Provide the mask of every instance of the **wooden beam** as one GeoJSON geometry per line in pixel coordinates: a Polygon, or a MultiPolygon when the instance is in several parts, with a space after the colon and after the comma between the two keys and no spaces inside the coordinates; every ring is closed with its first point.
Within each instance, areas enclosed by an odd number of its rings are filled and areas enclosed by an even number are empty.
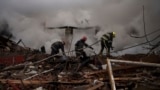
{"type": "Polygon", "coordinates": [[[111,88],[111,90],[116,90],[115,82],[114,79],[112,71],[111,63],[109,59],[106,59],[107,63],[107,67],[110,80],[111,88]]]}
{"type": "Polygon", "coordinates": [[[132,61],[122,60],[110,59],[111,62],[118,63],[123,63],[137,65],[147,66],[154,67],[160,67],[160,64],[155,63],[141,62],[132,61]]]}
{"type": "Polygon", "coordinates": [[[44,71],[40,73],[38,73],[27,78],[23,79],[24,80],[28,80],[39,75],[53,71],[55,69],[50,69],[45,71],[44,71]]]}
{"type": "Polygon", "coordinates": [[[122,78],[124,77],[117,77],[113,79],[116,81],[133,81],[142,80],[142,78],[139,78],[127,77],[122,78]]]}
{"type": "MultiPolygon", "coordinates": [[[[122,67],[119,67],[113,68],[112,72],[113,71],[118,71],[122,70],[133,69],[141,67],[139,66],[126,66],[122,67]]],[[[96,74],[105,73],[107,73],[106,70],[100,70],[92,72],[85,74],[88,76],[96,74]]],[[[108,70],[107,69],[107,71],[108,71],[108,70]]]]}
{"type": "Polygon", "coordinates": [[[18,84],[22,84],[22,81],[24,85],[28,85],[37,84],[46,84],[51,82],[53,81],[45,81],[31,80],[22,80],[24,81],[19,80],[15,80],[11,79],[13,80],[9,79],[11,80],[4,79],[0,79],[0,82],[5,84],[9,82],[9,83],[18,84]]]}
{"type": "MultiPolygon", "coordinates": [[[[136,77],[115,77],[114,80],[117,81],[135,81],[142,80],[142,78],[136,77]]],[[[110,79],[106,78],[101,78],[98,80],[103,81],[108,81],[110,79]]]]}
{"type": "Polygon", "coordinates": [[[105,83],[102,82],[98,83],[98,84],[93,86],[93,87],[88,88],[87,90],[95,90],[103,86],[104,84],[105,83]]]}
{"type": "Polygon", "coordinates": [[[24,80],[20,81],[22,80],[7,79],[0,79],[0,82],[4,84],[7,84],[9,81],[9,83],[18,84],[22,84],[22,81],[24,85],[36,85],[49,84],[54,84],[58,85],[56,84],[70,85],[83,85],[90,84],[84,80],[79,80],[67,82],[68,81],[50,81],[42,80],[44,81],[40,80],[24,80]]]}

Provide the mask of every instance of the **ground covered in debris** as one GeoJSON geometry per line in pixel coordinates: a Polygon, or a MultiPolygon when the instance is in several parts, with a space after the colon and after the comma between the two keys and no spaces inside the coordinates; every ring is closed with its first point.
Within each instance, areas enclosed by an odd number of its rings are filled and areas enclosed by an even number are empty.
{"type": "Polygon", "coordinates": [[[0,60],[1,64],[0,69],[0,90],[110,90],[111,86],[110,79],[108,71],[108,65],[106,64],[107,60],[111,61],[113,75],[115,83],[116,89],[129,90],[160,90],[160,64],[159,66],[160,60],[160,56],[153,54],[148,55],[144,54],[131,55],[127,54],[122,56],[112,57],[106,58],[106,56],[99,56],[97,55],[89,57],[85,60],[81,60],[76,57],[53,56],[48,55],[32,49],[26,48],[19,46],[15,43],[9,40],[7,42],[2,37],[1,44],[0,60]],[[116,63],[121,60],[124,61],[133,61],[130,63],[116,63]],[[112,60],[117,60],[117,62],[112,62],[112,60]],[[131,64],[137,62],[141,64],[131,64]]]}

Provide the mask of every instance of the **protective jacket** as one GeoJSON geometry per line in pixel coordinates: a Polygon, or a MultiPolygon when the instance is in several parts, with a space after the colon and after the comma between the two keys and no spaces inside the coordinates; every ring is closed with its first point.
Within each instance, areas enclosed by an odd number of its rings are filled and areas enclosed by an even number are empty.
{"type": "Polygon", "coordinates": [[[83,49],[85,47],[83,46],[88,47],[92,49],[94,49],[92,47],[85,43],[85,41],[81,39],[82,40],[77,41],[75,45],[76,57],[77,55],[77,57],[81,55],[85,58],[87,57],[87,56],[83,49]]]}
{"type": "Polygon", "coordinates": [[[112,44],[113,38],[113,34],[111,33],[106,33],[108,34],[104,34],[101,38],[101,48],[100,53],[101,55],[105,47],[107,49],[107,53],[110,54],[110,48],[114,49],[113,48],[112,44]]]}
{"type": "Polygon", "coordinates": [[[61,50],[65,56],[64,49],[64,44],[60,41],[58,41],[54,43],[51,45],[52,52],[51,53],[52,55],[57,54],[59,53],[59,49],[61,49],[61,50]]]}
{"type": "Polygon", "coordinates": [[[76,42],[75,46],[75,50],[79,50],[77,51],[82,50],[83,51],[84,46],[87,47],[92,48],[90,49],[94,49],[86,43],[84,42],[86,41],[80,40],[76,42]]]}
{"type": "Polygon", "coordinates": [[[101,40],[106,48],[108,47],[112,47],[112,43],[113,39],[112,33],[106,33],[108,34],[104,34],[101,38],[101,40]]]}

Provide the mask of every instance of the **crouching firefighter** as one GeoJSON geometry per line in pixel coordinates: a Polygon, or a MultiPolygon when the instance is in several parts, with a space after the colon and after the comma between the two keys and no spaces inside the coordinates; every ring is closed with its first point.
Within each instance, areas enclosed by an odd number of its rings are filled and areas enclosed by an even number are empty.
{"type": "Polygon", "coordinates": [[[54,55],[59,53],[59,50],[60,48],[63,54],[64,55],[65,55],[64,48],[65,42],[63,41],[58,41],[54,42],[51,46],[51,55],[54,55]]]}
{"type": "Polygon", "coordinates": [[[102,55],[104,48],[106,49],[107,56],[110,56],[110,49],[114,50],[113,49],[112,42],[114,37],[115,39],[115,34],[116,36],[115,32],[109,32],[105,34],[101,37],[101,49],[99,54],[102,55]]]}
{"type": "Polygon", "coordinates": [[[85,45],[85,47],[87,47],[93,50],[93,48],[86,43],[85,43],[87,39],[87,37],[86,36],[83,36],[80,40],[77,41],[75,45],[76,56],[81,58],[81,59],[87,59],[87,56],[85,52],[83,49],[85,45]],[[83,56],[81,57],[81,56],[83,56]],[[82,57],[84,57],[82,58],[82,57]]]}

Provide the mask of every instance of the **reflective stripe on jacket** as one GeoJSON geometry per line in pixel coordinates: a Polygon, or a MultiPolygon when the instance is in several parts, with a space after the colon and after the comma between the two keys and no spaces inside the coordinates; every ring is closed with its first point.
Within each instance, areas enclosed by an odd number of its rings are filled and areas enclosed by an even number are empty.
{"type": "Polygon", "coordinates": [[[109,41],[108,40],[110,39],[110,35],[109,34],[105,34],[100,38],[103,40],[109,41]]]}

